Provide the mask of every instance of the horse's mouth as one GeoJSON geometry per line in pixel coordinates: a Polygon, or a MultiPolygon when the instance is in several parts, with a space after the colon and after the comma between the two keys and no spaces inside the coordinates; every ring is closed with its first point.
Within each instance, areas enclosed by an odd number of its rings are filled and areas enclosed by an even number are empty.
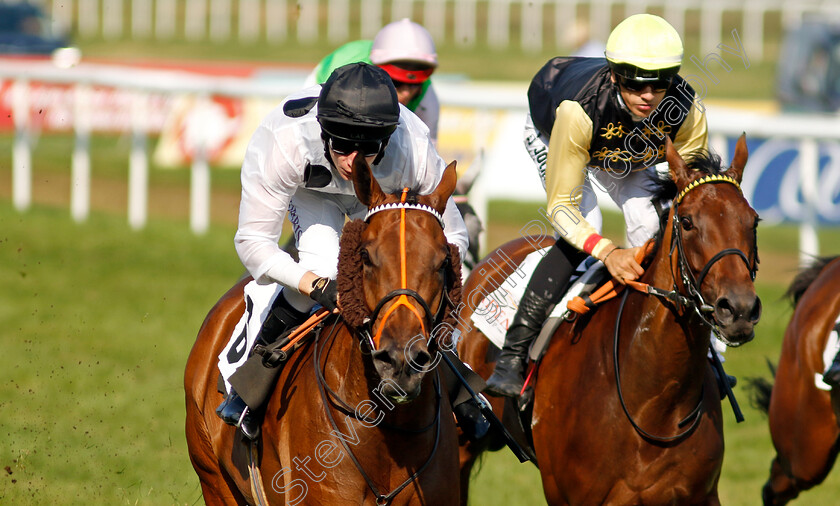
{"type": "Polygon", "coordinates": [[[399,388],[393,388],[391,380],[383,386],[381,393],[383,395],[396,404],[402,405],[407,404],[415,400],[419,395],[421,390],[418,382],[417,386],[413,385],[397,384],[399,388]]]}
{"type": "Polygon", "coordinates": [[[394,397],[390,397],[390,400],[397,404],[407,404],[413,401],[414,399],[415,398],[410,398],[406,396],[398,396],[394,397]]]}
{"type": "Polygon", "coordinates": [[[728,333],[724,330],[723,332],[719,332],[715,334],[721,342],[722,341],[727,347],[736,348],[752,341],[755,337],[755,332],[751,329],[749,332],[732,334],[728,333]]]}

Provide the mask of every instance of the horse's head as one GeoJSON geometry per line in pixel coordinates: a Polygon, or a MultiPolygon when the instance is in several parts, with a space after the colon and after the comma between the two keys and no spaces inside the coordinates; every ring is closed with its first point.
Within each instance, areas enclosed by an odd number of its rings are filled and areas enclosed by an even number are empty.
{"type": "Polygon", "coordinates": [[[754,326],[761,316],[761,304],[753,283],[758,264],[756,233],[759,217],[743,196],[739,186],[748,155],[745,138],[742,134],[738,141],[731,166],[725,170],[720,167],[720,158],[706,153],[697,154],[686,163],[668,141],[667,156],[672,178],[676,184],[678,193],[674,201],[672,220],[672,248],[678,264],[675,275],[683,285],[683,290],[695,303],[705,318],[713,320],[719,329],[723,341],[730,346],[738,346],[754,339],[754,326]]]}
{"type": "Polygon", "coordinates": [[[422,379],[433,363],[433,357],[428,345],[430,336],[450,311],[450,306],[460,295],[460,260],[457,248],[448,244],[443,232],[443,212],[456,183],[455,162],[447,167],[437,188],[430,195],[420,196],[405,192],[389,196],[382,191],[362,157],[358,157],[353,169],[353,179],[357,197],[370,208],[365,221],[355,221],[345,226],[341,241],[341,254],[339,262],[339,283],[340,303],[343,316],[350,325],[356,327],[372,349],[371,356],[374,367],[382,383],[382,392],[398,402],[409,402],[420,393],[422,379]]]}

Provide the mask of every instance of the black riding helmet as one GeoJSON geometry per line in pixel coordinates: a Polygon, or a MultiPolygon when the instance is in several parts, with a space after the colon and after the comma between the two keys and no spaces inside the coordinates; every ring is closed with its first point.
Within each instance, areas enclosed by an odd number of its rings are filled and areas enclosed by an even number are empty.
{"type": "Polygon", "coordinates": [[[378,155],[382,153],[389,137],[395,130],[399,121],[399,104],[396,91],[390,77],[385,71],[376,66],[360,62],[350,64],[337,68],[322,86],[318,102],[317,118],[322,128],[322,136],[327,143],[330,139],[340,142],[348,150],[352,148],[369,155],[369,148],[371,144],[380,146],[378,155]]]}

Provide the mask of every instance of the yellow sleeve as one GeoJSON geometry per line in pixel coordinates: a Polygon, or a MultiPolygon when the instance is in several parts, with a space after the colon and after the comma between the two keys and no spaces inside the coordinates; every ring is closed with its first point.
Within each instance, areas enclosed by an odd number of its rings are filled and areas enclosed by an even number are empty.
{"type": "Polygon", "coordinates": [[[581,194],[580,190],[585,180],[585,170],[590,158],[589,151],[592,138],[592,121],[577,101],[564,101],[557,107],[555,120],[550,137],[546,168],[546,188],[548,200],[547,210],[555,230],[568,242],[579,249],[598,258],[600,253],[612,243],[598,234],[594,227],[583,218],[579,208],[581,194]]]}
{"type": "Polygon", "coordinates": [[[707,122],[705,112],[705,106],[699,102],[699,100],[696,96],[694,102],[677,134],[673,144],[675,148],[683,158],[688,157],[694,151],[708,149],[708,137],[707,122]]]}

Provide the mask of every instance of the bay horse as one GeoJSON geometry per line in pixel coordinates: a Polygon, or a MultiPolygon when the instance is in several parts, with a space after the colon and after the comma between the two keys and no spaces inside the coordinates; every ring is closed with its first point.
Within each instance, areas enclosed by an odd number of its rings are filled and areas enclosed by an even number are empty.
{"type": "Polygon", "coordinates": [[[771,464],[770,476],[762,491],[764,505],[782,505],[797,497],[799,493],[822,483],[832,468],[840,448],[840,393],[837,389],[825,390],[817,387],[816,379],[821,378],[825,368],[823,352],[840,313],[840,256],[819,259],[795,277],[787,293],[794,304],[794,312],[786,329],[774,384],[761,379],[751,381],[759,408],[768,414],[770,431],[776,454],[771,464]]]}
{"type": "MultiPolygon", "coordinates": [[[[696,154],[687,164],[668,141],[666,156],[678,192],[655,246],[650,247],[643,264],[647,269],[636,285],[643,292],[626,288],[623,293],[557,328],[537,371],[530,422],[522,423],[529,430],[547,502],[552,505],[622,504],[719,504],[717,487],[723,459],[724,445],[720,392],[708,357],[711,326],[730,347],[751,341],[762,309],[753,282],[758,263],[756,237],[758,216],[745,199],[739,185],[747,158],[746,138],[740,136],[730,169],[721,170],[719,158],[707,153],[696,154]]],[[[554,241],[530,237],[508,242],[478,265],[464,287],[465,310],[461,316],[463,339],[459,345],[460,357],[485,378],[491,374],[495,358],[490,342],[476,329],[464,326],[482,298],[502,283],[527,254],[554,241]]],[[[472,465],[481,451],[501,445],[462,445],[462,504],[466,504],[466,490],[472,465]]],[[[494,398],[491,402],[508,426],[515,403],[494,398]]]]}
{"type": "Polygon", "coordinates": [[[259,478],[249,477],[249,449],[238,430],[222,422],[214,411],[224,397],[217,390],[217,358],[246,308],[242,293],[247,279],[236,284],[212,308],[201,327],[186,366],[184,382],[186,398],[186,431],[189,453],[207,504],[406,505],[435,504],[446,505],[458,503],[458,436],[454,418],[437,372],[428,366],[434,362],[435,346],[427,343],[433,326],[446,321],[453,302],[460,300],[460,265],[457,247],[448,244],[442,229],[442,214],[456,183],[455,162],[447,167],[437,188],[429,195],[385,195],[362,157],[358,156],[353,169],[354,186],[359,200],[369,207],[367,218],[347,223],[341,236],[338,284],[341,318],[335,318],[287,358],[267,405],[260,435],[259,478]]]}

